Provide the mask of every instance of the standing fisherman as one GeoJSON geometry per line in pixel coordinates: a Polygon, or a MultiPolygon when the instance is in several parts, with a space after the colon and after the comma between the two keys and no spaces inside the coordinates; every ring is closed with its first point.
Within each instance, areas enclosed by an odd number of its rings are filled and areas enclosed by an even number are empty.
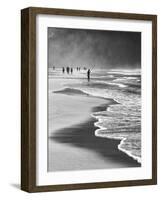
{"type": "Polygon", "coordinates": [[[91,73],[90,69],[88,69],[87,73],[88,83],[90,80],[90,73],[91,73]]]}

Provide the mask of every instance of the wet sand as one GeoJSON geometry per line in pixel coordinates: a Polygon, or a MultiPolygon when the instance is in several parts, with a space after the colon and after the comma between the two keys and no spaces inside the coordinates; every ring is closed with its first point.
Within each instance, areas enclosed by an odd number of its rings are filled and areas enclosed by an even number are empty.
{"type": "MultiPolygon", "coordinates": [[[[114,101],[109,99],[105,99],[97,98],[80,94],[62,93],[54,94],[50,98],[50,103],[60,108],[59,111],[60,115],[58,114],[55,118],[51,118],[50,125],[53,120],[53,126],[50,126],[49,133],[48,149],[49,153],[48,160],[48,170],[51,171],[83,170],[98,169],[137,167],[141,165],[124,153],[120,151],[117,147],[120,142],[119,140],[109,139],[95,136],[95,130],[99,128],[94,126],[94,124],[97,120],[90,116],[92,112],[102,111],[106,110],[107,106],[114,103],[114,101]]],[[[53,115],[52,110],[55,111],[54,106],[50,111],[53,115]]]]}

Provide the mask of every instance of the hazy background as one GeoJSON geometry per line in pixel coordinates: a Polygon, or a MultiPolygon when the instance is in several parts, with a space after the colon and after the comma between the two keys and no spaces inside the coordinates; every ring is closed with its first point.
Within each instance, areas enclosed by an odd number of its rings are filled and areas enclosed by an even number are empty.
{"type": "Polygon", "coordinates": [[[140,68],[141,62],[141,32],[133,32],[111,31],[74,29],[58,28],[48,27],[48,66],[51,67],[55,64],[55,67],[67,67],[65,66],[75,67],[80,66],[78,67],[97,68],[140,68]]]}

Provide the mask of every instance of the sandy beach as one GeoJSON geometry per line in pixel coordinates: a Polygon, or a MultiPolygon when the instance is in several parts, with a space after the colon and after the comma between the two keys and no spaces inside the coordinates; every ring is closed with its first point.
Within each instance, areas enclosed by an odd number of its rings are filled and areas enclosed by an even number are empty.
{"type": "Polygon", "coordinates": [[[49,128],[48,153],[49,151],[48,160],[48,171],[77,170],[100,169],[131,167],[138,167],[141,165],[135,161],[135,160],[119,150],[117,147],[120,142],[119,140],[109,139],[95,136],[95,130],[99,128],[94,126],[94,124],[97,120],[91,116],[92,112],[102,111],[106,110],[108,105],[116,103],[111,99],[106,99],[94,97],[74,91],[65,90],[57,93],[52,93],[49,98],[49,128]]]}

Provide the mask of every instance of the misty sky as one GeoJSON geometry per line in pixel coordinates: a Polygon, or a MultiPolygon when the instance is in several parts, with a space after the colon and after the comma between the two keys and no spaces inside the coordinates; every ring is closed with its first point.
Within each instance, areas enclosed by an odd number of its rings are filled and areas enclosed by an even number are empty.
{"type": "Polygon", "coordinates": [[[141,33],[137,32],[132,32],[110,31],[90,30],[76,29],[56,28],[48,28],[48,59],[49,67],[55,66],[56,67],[64,67],[68,66],[73,67],[101,68],[132,68],[130,69],[140,68],[141,62],[141,33]]]}

